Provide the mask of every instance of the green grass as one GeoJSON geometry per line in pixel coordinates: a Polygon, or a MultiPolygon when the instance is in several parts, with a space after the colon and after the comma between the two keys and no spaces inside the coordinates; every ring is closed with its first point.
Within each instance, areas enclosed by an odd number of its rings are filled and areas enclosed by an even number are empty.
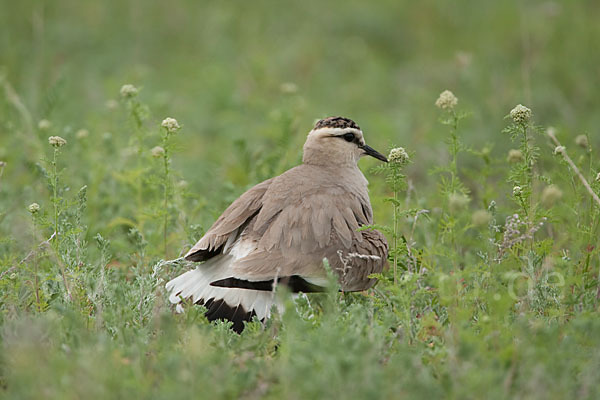
{"type": "Polygon", "coordinates": [[[600,208],[546,133],[551,125],[567,153],[596,194],[600,194],[598,150],[600,54],[594,51],[600,34],[600,7],[592,1],[560,2],[331,1],[326,3],[146,1],[84,3],[66,0],[50,2],[0,0],[0,162],[0,272],[0,397],[11,398],[330,398],[599,398],[600,380],[600,208]],[[198,306],[176,316],[167,303],[163,284],[187,267],[159,261],[178,257],[196,241],[232,200],[253,185],[300,163],[302,144],[315,119],[340,114],[357,120],[369,144],[384,153],[400,145],[410,154],[410,164],[383,167],[372,159],[359,163],[369,180],[376,222],[390,240],[390,269],[380,276],[379,285],[365,293],[324,293],[289,301],[286,312],[263,325],[253,321],[241,335],[233,334],[224,323],[208,324],[198,306]],[[433,103],[448,88],[460,99],[454,111],[439,110],[433,103]],[[531,122],[516,125],[507,115],[519,103],[534,111],[531,122]],[[165,117],[175,117],[182,128],[170,136],[160,125],[165,117]],[[140,88],[138,95],[124,99],[118,91],[126,83],[140,88]],[[66,146],[51,147],[49,136],[66,138],[66,146]],[[39,203],[39,212],[28,212],[31,203],[39,203]]]}

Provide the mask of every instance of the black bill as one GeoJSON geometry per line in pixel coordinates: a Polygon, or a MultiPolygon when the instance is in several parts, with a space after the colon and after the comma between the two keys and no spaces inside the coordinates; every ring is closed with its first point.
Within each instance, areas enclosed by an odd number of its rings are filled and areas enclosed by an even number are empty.
{"type": "Polygon", "coordinates": [[[387,158],[376,150],[365,144],[359,147],[364,150],[366,155],[372,156],[373,157],[384,162],[388,162],[387,158]]]}

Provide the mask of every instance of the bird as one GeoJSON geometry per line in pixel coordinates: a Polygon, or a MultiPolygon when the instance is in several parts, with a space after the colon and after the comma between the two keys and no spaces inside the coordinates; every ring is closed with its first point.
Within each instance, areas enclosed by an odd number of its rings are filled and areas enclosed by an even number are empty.
{"type": "Polygon", "coordinates": [[[360,128],[352,119],[336,116],[319,120],[309,132],[303,148],[302,163],[249,189],[231,204],[197,243],[183,256],[186,261],[202,263],[169,281],[166,286],[170,302],[174,304],[178,312],[183,311],[182,303],[200,304],[206,308],[206,316],[209,321],[220,320],[232,321],[232,330],[238,333],[243,331],[245,321],[251,321],[255,316],[262,322],[270,317],[272,306],[282,307],[278,296],[274,296],[274,288],[281,284],[294,293],[325,291],[329,281],[323,259],[327,259],[339,282],[340,290],[345,292],[362,291],[372,287],[376,281],[370,274],[381,272],[387,265],[388,246],[385,236],[378,230],[360,227],[373,225],[373,213],[368,194],[368,181],[358,167],[359,159],[367,155],[387,163],[387,158],[366,144],[360,128]]]}

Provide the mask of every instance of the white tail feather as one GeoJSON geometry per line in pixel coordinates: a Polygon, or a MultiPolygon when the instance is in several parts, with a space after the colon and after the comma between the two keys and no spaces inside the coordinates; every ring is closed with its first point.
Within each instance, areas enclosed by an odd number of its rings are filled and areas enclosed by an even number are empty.
{"type": "Polygon", "coordinates": [[[191,299],[194,304],[200,300],[205,302],[211,299],[222,300],[231,307],[236,307],[240,305],[248,312],[254,311],[260,320],[270,317],[271,306],[275,303],[278,308],[283,308],[272,292],[247,289],[227,288],[211,286],[211,282],[232,277],[229,266],[236,259],[229,254],[216,256],[205,263],[169,281],[165,287],[170,292],[169,301],[177,305],[176,312],[182,312],[181,300],[191,299]]]}

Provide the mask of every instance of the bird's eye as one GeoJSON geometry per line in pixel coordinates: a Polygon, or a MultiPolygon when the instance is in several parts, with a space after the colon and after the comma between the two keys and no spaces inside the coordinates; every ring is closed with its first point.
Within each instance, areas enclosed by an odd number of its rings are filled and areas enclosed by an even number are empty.
{"type": "Polygon", "coordinates": [[[354,141],[355,137],[353,133],[347,133],[343,135],[344,140],[348,141],[346,142],[350,142],[354,141]]]}

